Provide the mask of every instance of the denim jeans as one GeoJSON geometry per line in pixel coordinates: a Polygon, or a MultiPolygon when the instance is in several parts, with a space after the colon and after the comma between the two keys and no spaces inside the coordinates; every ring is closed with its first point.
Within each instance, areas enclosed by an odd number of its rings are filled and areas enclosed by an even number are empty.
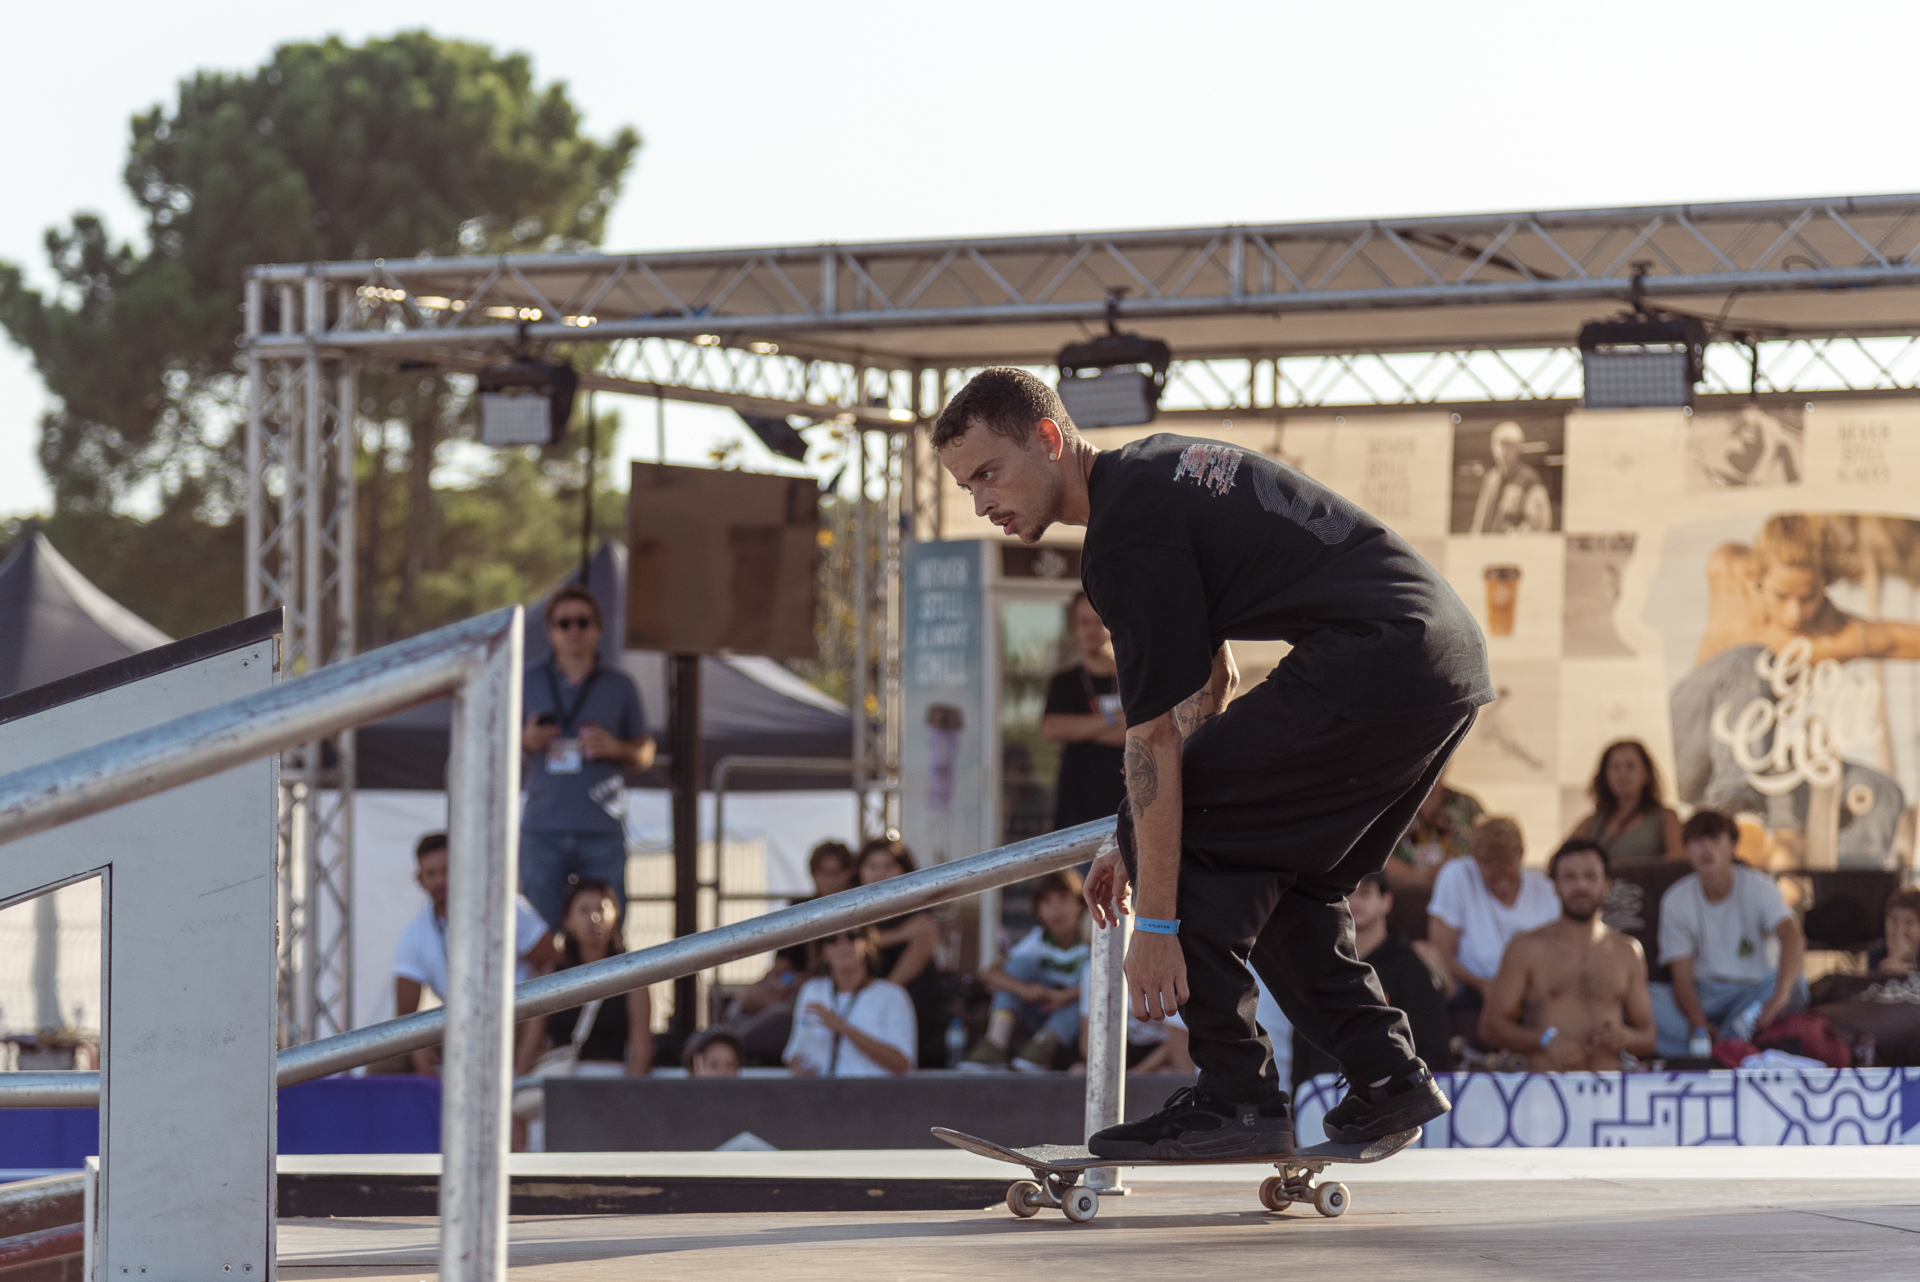
{"type": "MultiPolygon", "coordinates": [[[[1765,1003],[1773,995],[1777,982],[1777,971],[1751,982],[1713,980],[1696,977],[1695,984],[1705,1018],[1718,1029],[1754,1002],[1765,1003]]],[[[1651,1003],[1656,1023],[1656,1054],[1663,1058],[1682,1058],[1687,1056],[1691,1030],[1673,995],[1671,983],[1653,983],[1649,985],[1651,1003]]],[[[1796,980],[1785,1011],[1799,1010],[1806,1005],[1810,993],[1803,977],[1796,980]]]]}
{"type": "MultiPolygon", "coordinates": [[[[1052,1032],[1062,1045],[1078,1046],[1080,1007],[1076,1000],[1048,1013],[1037,1003],[1029,1002],[1010,992],[999,992],[994,995],[992,1006],[993,1011],[1010,1011],[1036,1035],[1045,1032],[1052,1032]]],[[[1001,964],[1003,969],[1010,977],[1023,983],[1043,982],[1039,959],[1027,957],[1010,957],[1001,964]]]]}
{"type": "Polygon", "coordinates": [[[559,931],[567,897],[569,876],[605,881],[614,888],[624,915],[626,900],[625,870],[627,857],[624,835],[612,833],[531,830],[521,830],[519,864],[521,891],[550,927],[559,931]]]}

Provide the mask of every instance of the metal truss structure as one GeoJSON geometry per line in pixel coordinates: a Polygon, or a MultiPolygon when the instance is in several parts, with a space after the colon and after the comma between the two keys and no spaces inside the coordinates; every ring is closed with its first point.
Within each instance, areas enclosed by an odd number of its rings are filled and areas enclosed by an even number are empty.
{"type": "MultiPolygon", "coordinates": [[[[1161,416],[1173,422],[1374,407],[1573,402],[1581,393],[1578,330],[1638,303],[1708,323],[1707,394],[1776,396],[1876,394],[1920,391],[1920,194],[1863,197],[903,242],[804,245],[620,255],[558,254],[273,265],[249,272],[247,358],[251,372],[247,585],[249,607],[286,606],[295,667],[334,661],[351,650],[354,379],[357,369],[429,368],[457,375],[520,352],[550,351],[573,359],[586,387],[840,424],[853,432],[862,625],[856,639],[856,756],[862,760],[863,827],[875,833],[897,820],[899,542],[939,529],[934,466],[909,436],[973,370],[993,364],[1051,367],[1060,348],[1115,325],[1166,340],[1175,354],[1161,416]],[[267,332],[264,290],[278,290],[278,328],[267,332]]],[[[282,961],[304,975],[290,1025],[304,1037],[350,1016],[324,975],[344,974],[349,932],[351,740],[331,746],[339,774],[326,775],[319,746],[290,760],[287,897],[297,920],[282,961]],[[339,921],[339,933],[311,934],[320,919],[339,921]]]]}
{"type": "MultiPolygon", "coordinates": [[[[249,352],[248,495],[246,514],[246,604],[249,615],[279,607],[286,617],[281,661],[290,676],[349,658],[353,650],[355,464],[358,374],[354,363],[327,356],[310,340],[303,351],[268,353],[253,345],[249,352]]],[[[355,753],[352,730],[287,751],[282,760],[279,825],[281,921],[278,986],[283,1044],[295,1044],[352,1029],[352,829],[355,753]]],[[[326,296],[318,280],[300,288],[282,283],[276,301],[282,334],[314,336],[325,327],[326,296]]],[[[249,339],[258,338],[265,314],[262,282],[249,281],[246,297],[249,339]]]]}

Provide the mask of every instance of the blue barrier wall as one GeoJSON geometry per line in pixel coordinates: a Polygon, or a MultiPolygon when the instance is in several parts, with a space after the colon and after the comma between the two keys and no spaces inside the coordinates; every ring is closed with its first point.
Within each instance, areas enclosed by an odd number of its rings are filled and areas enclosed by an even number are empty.
{"type": "MultiPolygon", "coordinates": [[[[291,1154],[439,1152],[441,1088],[438,1078],[401,1075],[327,1079],[284,1088],[278,1096],[278,1152],[291,1154]]],[[[98,1111],[81,1109],[0,1109],[0,1168],[16,1170],[61,1170],[81,1168],[86,1157],[99,1152],[98,1111]]]]}

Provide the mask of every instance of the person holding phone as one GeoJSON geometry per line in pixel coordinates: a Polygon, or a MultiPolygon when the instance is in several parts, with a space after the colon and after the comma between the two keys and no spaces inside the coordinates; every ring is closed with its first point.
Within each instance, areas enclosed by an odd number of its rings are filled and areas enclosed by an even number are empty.
{"type": "Polygon", "coordinates": [[[602,616],[598,602],[587,588],[569,584],[556,592],[544,608],[552,655],[526,669],[523,682],[525,803],[522,815],[520,858],[521,890],[551,928],[559,929],[571,878],[602,881],[617,889],[625,905],[625,770],[645,770],[652,765],[655,751],[637,689],[626,673],[601,663],[602,616]]]}

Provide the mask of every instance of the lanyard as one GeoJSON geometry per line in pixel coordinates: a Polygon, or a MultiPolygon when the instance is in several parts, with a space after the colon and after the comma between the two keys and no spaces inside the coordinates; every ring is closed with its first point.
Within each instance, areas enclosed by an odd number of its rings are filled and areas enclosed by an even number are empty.
{"type": "Polygon", "coordinates": [[[544,667],[555,712],[563,734],[567,737],[574,737],[574,722],[582,710],[593,686],[601,672],[598,662],[581,685],[577,696],[571,708],[567,709],[563,700],[554,662],[550,659],[544,667]]]}
{"type": "MultiPolygon", "coordinates": [[[[830,993],[830,1002],[837,1017],[843,1021],[850,1022],[850,1017],[869,982],[847,996],[848,1000],[846,1006],[843,1010],[839,1003],[840,993],[836,990],[830,993]]],[[[825,1076],[838,1076],[838,1057],[840,1050],[842,1036],[837,1030],[833,1032],[825,1076]]]]}

